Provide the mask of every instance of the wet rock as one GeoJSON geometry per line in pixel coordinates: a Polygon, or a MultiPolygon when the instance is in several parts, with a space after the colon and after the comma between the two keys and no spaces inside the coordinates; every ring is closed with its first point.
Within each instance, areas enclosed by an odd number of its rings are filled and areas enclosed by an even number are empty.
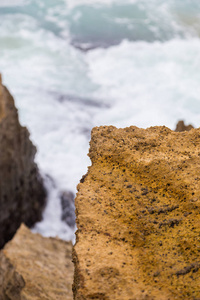
{"type": "Polygon", "coordinates": [[[193,125],[189,124],[191,125],[185,125],[183,120],[181,120],[177,123],[175,131],[177,132],[188,131],[194,128],[193,125]]]}
{"type": "Polygon", "coordinates": [[[60,240],[56,238],[45,238],[38,234],[33,234],[26,226],[22,225],[12,240],[8,243],[0,253],[0,299],[3,300],[53,300],[57,299],[62,300],[72,299],[73,265],[71,261],[71,253],[72,247],[71,243],[60,240]]]}
{"type": "Polygon", "coordinates": [[[76,243],[73,250],[73,259],[75,267],[75,272],[73,288],[75,300],[84,299],[129,300],[138,299],[159,300],[200,299],[200,245],[199,241],[200,231],[199,213],[200,209],[200,129],[194,129],[190,131],[175,132],[165,127],[152,127],[145,130],[133,126],[129,128],[120,129],[111,126],[105,127],[93,128],[89,154],[92,162],[87,174],[78,186],[78,193],[75,201],[77,220],[76,243]]]}
{"type": "Polygon", "coordinates": [[[18,120],[18,114],[14,104],[14,100],[7,88],[3,86],[0,78],[0,249],[9,240],[11,239],[22,222],[26,223],[27,226],[31,226],[37,221],[41,220],[42,216],[42,212],[45,205],[46,193],[44,189],[42,180],[39,174],[37,166],[34,162],[34,158],[36,150],[29,138],[29,133],[27,129],[21,126],[18,120]]]}
{"type": "Polygon", "coordinates": [[[75,197],[73,193],[69,191],[66,191],[62,193],[60,197],[61,201],[62,211],[62,220],[66,222],[70,227],[74,227],[75,225],[75,217],[76,219],[75,212],[75,208],[74,199],[75,197]]]}

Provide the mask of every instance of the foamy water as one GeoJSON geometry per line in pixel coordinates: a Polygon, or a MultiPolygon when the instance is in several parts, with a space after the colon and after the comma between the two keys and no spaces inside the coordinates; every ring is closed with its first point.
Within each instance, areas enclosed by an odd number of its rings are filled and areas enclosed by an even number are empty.
{"type": "Polygon", "coordinates": [[[31,133],[31,138],[38,148],[36,160],[43,175],[47,174],[54,180],[44,179],[49,193],[49,200],[43,222],[36,225],[35,230],[47,236],[59,235],[62,239],[74,239],[74,229],[70,229],[61,219],[60,193],[65,190],[70,190],[76,193],[76,186],[90,163],[87,157],[91,128],[100,125],[113,125],[120,127],[135,125],[143,128],[155,125],[165,125],[173,129],[180,118],[198,127],[200,118],[200,74],[200,42],[199,38],[200,26],[199,16],[200,2],[193,0],[170,0],[166,3],[160,0],[119,0],[112,1],[70,0],[32,1],[24,0],[0,1],[0,69],[5,83],[14,96],[19,113],[21,123],[27,126],[31,133]]]}

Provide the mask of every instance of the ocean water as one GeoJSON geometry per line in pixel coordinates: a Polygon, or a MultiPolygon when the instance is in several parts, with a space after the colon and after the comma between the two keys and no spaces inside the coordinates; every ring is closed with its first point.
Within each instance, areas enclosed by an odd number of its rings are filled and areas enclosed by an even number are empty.
{"type": "Polygon", "coordinates": [[[74,228],[70,228],[61,218],[62,211],[60,197],[63,191],[72,191],[75,195],[78,182],[87,171],[90,161],[87,156],[91,130],[94,126],[111,125],[122,127],[133,125],[144,128],[156,125],[165,125],[172,129],[181,118],[199,128],[200,118],[200,5],[199,0],[170,0],[166,3],[160,0],[15,0],[0,0],[0,71],[3,76],[3,81],[15,98],[21,123],[29,128],[32,140],[38,149],[36,160],[43,176],[48,190],[48,202],[43,221],[37,224],[33,230],[41,233],[46,236],[58,236],[67,240],[74,240],[74,228]]]}

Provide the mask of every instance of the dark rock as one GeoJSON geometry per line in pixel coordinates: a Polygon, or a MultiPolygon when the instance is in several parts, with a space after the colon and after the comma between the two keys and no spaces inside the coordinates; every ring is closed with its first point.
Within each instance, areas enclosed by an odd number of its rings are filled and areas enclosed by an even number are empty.
{"type": "Polygon", "coordinates": [[[66,191],[62,193],[60,197],[61,201],[62,211],[62,220],[66,222],[70,227],[74,227],[75,225],[75,207],[74,200],[75,196],[72,192],[68,191],[66,191]]]}
{"type": "Polygon", "coordinates": [[[30,227],[36,222],[42,219],[42,213],[46,200],[46,192],[43,186],[43,182],[41,177],[39,174],[37,166],[34,161],[36,150],[29,138],[29,133],[26,127],[22,127],[19,122],[17,109],[15,107],[13,98],[5,86],[3,86],[0,79],[0,248],[2,248],[5,243],[12,238],[19,226],[23,222],[30,227]]]}
{"type": "Polygon", "coordinates": [[[193,125],[189,124],[191,125],[185,125],[183,120],[181,120],[177,123],[175,131],[177,132],[188,131],[194,128],[193,125]]]}

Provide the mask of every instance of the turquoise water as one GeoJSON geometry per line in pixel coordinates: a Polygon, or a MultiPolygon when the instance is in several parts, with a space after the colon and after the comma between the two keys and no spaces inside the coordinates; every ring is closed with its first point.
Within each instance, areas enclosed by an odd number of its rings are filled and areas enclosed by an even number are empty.
{"type": "Polygon", "coordinates": [[[15,98],[21,122],[29,128],[32,139],[37,146],[38,152],[36,159],[42,173],[50,175],[54,181],[54,186],[50,181],[46,182],[49,192],[49,204],[45,213],[43,222],[37,225],[35,229],[45,235],[58,235],[66,239],[73,238],[73,231],[60,221],[61,211],[59,193],[64,190],[76,191],[76,186],[90,162],[87,156],[91,128],[100,125],[114,125],[120,127],[135,125],[141,127],[147,127],[155,125],[165,125],[173,129],[180,118],[198,127],[200,122],[200,42],[199,38],[200,28],[200,2],[195,0],[170,0],[165,3],[160,0],[133,0],[121,1],[103,0],[99,1],[89,0],[40,0],[0,0],[0,71],[3,75],[3,79],[15,98]]]}
{"type": "Polygon", "coordinates": [[[42,29],[64,38],[69,38],[73,44],[80,46],[83,44],[88,44],[92,47],[97,46],[107,46],[119,43],[124,39],[135,41],[141,40],[151,42],[156,40],[165,41],[177,37],[185,38],[189,36],[199,36],[200,30],[200,21],[199,16],[200,6],[200,2],[196,0],[170,0],[165,3],[161,0],[119,1],[75,1],[55,0],[43,1],[39,0],[21,1],[14,1],[10,1],[11,5],[5,5],[10,2],[1,1],[0,15],[10,17],[20,15],[21,19],[28,17],[37,23],[38,30],[42,29]]]}

